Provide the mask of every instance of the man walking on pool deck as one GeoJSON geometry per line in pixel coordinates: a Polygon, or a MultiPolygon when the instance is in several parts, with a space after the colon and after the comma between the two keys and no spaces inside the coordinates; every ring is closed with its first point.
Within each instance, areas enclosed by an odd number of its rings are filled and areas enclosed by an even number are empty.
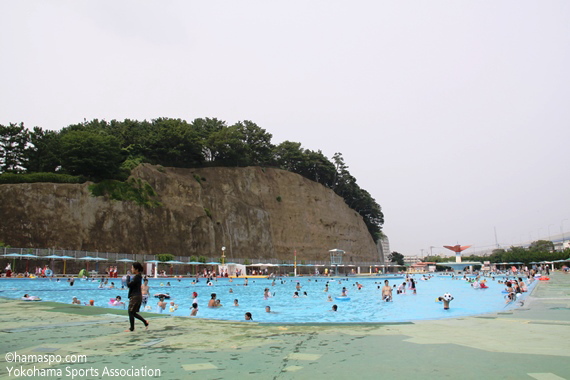
{"type": "Polygon", "coordinates": [[[149,323],[142,317],[138,313],[140,309],[142,302],[142,293],[141,289],[142,281],[142,275],[143,267],[141,263],[135,261],[132,265],[131,271],[135,275],[127,278],[127,286],[129,289],[128,297],[129,299],[128,311],[130,324],[130,329],[124,332],[130,332],[134,331],[134,319],[136,318],[142,321],[148,330],[149,323]]]}

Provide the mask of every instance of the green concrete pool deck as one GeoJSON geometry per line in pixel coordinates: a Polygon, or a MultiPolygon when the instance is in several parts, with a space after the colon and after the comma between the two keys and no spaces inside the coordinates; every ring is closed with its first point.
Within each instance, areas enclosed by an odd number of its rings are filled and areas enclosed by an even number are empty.
{"type": "Polygon", "coordinates": [[[0,311],[0,350],[2,360],[0,378],[19,378],[8,374],[7,367],[62,369],[63,377],[71,379],[69,370],[97,369],[100,376],[80,375],[75,379],[100,378],[104,368],[117,370],[134,368],[161,369],[160,379],[198,378],[203,379],[334,379],[356,377],[360,379],[446,379],[534,379],[543,380],[570,379],[570,275],[557,272],[551,275],[551,281],[540,282],[521,308],[504,312],[471,317],[392,324],[282,325],[216,321],[149,314],[150,328],[146,332],[138,320],[135,333],[122,332],[128,325],[127,311],[43,302],[27,302],[3,299],[0,311]],[[15,352],[19,355],[86,355],[86,362],[52,364],[40,363],[6,363],[6,354],[15,352]]]}

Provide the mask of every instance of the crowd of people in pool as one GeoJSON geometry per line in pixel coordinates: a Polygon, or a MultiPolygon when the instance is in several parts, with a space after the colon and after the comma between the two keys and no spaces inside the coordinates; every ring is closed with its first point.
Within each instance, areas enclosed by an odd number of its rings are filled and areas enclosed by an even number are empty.
{"type": "MultiPolygon", "coordinates": [[[[528,286],[536,279],[542,280],[548,272],[548,266],[520,270],[519,276],[511,279],[507,276],[504,280],[497,280],[497,284],[504,285],[505,303],[515,302],[523,293],[528,291],[528,286]]],[[[129,288],[130,294],[132,282],[140,278],[140,305],[131,308],[131,302],[129,298],[129,313],[130,319],[137,318],[142,320],[142,317],[138,316],[139,307],[146,311],[154,311],[153,307],[149,301],[151,295],[147,277],[142,275],[142,266],[137,262],[139,270],[134,267],[121,278],[121,288],[129,288]]],[[[430,275],[423,275],[418,279],[407,275],[401,283],[390,285],[389,280],[384,280],[383,286],[375,281],[374,285],[380,292],[382,301],[393,302],[398,295],[417,294],[417,282],[428,281],[434,276],[430,275]]],[[[495,274],[483,276],[479,275],[475,277],[464,275],[459,277],[451,273],[451,278],[455,280],[463,280],[469,282],[474,289],[483,289],[488,288],[488,281],[496,281],[495,274]]],[[[160,313],[167,312],[174,313],[180,306],[173,301],[167,302],[170,297],[169,292],[161,292],[153,294],[158,300],[155,311],[160,313]]],[[[198,292],[193,292],[190,310],[190,316],[198,316],[199,310],[198,292]]],[[[324,293],[330,293],[329,287],[330,283],[347,284],[350,278],[336,279],[324,279],[324,293]]],[[[442,302],[445,310],[450,310],[450,302],[454,299],[451,294],[447,293],[436,298],[436,302],[442,302]]],[[[292,298],[308,297],[307,292],[302,290],[302,286],[300,280],[288,280],[295,281],[295,289],[292,298]]],[[[114,283],[105,277],[100,279],[91,278],[91,281],[99,281],[99,288],[115,289],[114,283]]],[[[223,306],[216,293],[211,293],[207,308],[218,308],[223,306]]],[[[127,304],[122,299],[120,295],[109,300],[108,306],[126,308],[127,304]]],[[[350,300],[346,286],[343,286],[340,294],[334,297],[339,301],[350,300]]],[[[78,305],[96,306],[93,299],[82,303],[77,297],[73,297],[71,303],[78,305]]],[[[275,295],[268,287],[263,290],[263,299],[267,300],[275,295]]],[[[286,284],[288,279],[277,277],[272,277],[272,287],[280,280],[281,284],[286,284]]],[[[38,301],[39,297],[25,294],[21,300],[38,301]]],[[[244,319],[249,321],[254,320],[251,312],[244,313],[244,319]]],[[[365,286],[357,281],[353,285],[357,292],[365,286]]],[[[217,278],[209,277],[207,281],[208,286],[213,286],[217,278]]],[[[339,307],[334,303],[329,311],[338,313],[339,307]]],[[[332,294],[327,294],[327,302],[334,302],[332,294]]],[[[275,313],[270,306],[266,306],[265,311],[269,313],[275,313]]],[[[248,286],[248,278],[244,277],[243,283],[238,285],[248,286]]],[[[73,286],[74,278],[67,278],[68,285],[73,286]]],[[[233,307],[239,307],[239,300],[234,298],[233,307]]],[[[160,283],[167,288],[171,286],[170,282],[160,283]]],[[[191,283],[196,284],[199,280],[197,276],[191,283]]],[[[309,277],[308,281],[319,281],[309,277]]],[[[232,287],[228,293],[233,293],[232,287]]],[[[59,277],[54,281],[60,281],[59,277]]],[[[233,282],[232,277],[228,281],[233,282]]],[[[181,282],[181,278],[176,279],[181,282]]]]}

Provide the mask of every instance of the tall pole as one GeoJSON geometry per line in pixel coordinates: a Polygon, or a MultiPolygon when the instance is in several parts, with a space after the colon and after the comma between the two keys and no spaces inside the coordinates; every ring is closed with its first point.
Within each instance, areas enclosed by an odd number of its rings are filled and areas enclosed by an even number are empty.
{"type": "Polygon", "coordinates": [[[560,226],[562,237],[562,251],[564,251],[564,243],[565,239],[564,234],[564,226],[563,228],[564,221],[569,220],[567,219],[563,219],[561,222],[561,228],[560,226]]]}
{"type": "Polygon", "coordinates": [[[294,251],[294,276],[297,276],[297,253],[295,248],[294,251]]]}
{"type": "Polygon", "coordinates": [[[549,224],[548,228],[549,240],[549,241],[553,240],[551,238],[550,226],[553,226],[553,224],[549,224]]]}

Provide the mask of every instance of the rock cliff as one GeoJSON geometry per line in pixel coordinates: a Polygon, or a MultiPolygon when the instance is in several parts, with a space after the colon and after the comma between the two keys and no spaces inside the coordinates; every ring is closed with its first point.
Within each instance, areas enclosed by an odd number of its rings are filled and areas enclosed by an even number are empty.
{"type": "Polygon", "coordinates": [[[335,247],[348,251],[344,261],[378,260],[378,251],[361,217],[330,189],[296,174],[281,170],[260,167],[183,169],[158,167],[146,164],[136,167],[131,176],[147,181],[158,193],[162,207],[146,208],[130,202],[91,196],[87,185],[42,183],[0,185],[0,240],[15,247],[61,248],[95,251],[154,254],[163,253],[186,256],[195,255],[216,258],[221,255],[221,247],[226,246],[226,257],[256,259],[273,258],[291,260],[296,248],[299,260],[328,260],[328,250],[335,247]]]}

